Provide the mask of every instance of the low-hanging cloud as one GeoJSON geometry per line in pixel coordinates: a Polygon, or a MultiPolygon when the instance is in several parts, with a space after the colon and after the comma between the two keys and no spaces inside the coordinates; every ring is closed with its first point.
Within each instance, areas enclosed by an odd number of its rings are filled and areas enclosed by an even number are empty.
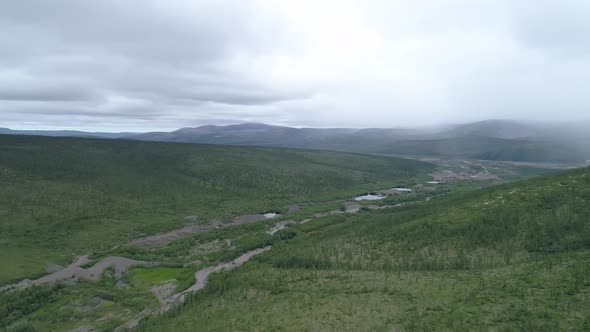
{"type": "Polygon", "coordinates": [[[120,1],[27,0],[3,2],[0,6],[0,127],[82,128],[101,130],[140,130],[167,129],[204,124],[253,121],[304,126],[390,127],[501,118],[577,121],[588,118],[587,78],[590,74],[590,48],[585,40],[590,30],[590,4],[573,0],[557,1],[459,0],[376,1],[246,0],[237,2],[172,0],[120,1]]]}

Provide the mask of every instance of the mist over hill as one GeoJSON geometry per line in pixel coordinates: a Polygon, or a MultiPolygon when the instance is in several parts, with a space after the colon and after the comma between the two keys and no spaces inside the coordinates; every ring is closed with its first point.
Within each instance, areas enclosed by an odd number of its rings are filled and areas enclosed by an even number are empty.
{"type": "Polygon", "coordinates": [[[70,130],[49,131],[41,130],[13,130],[0,127],[0,134],[88,137],[152,141],[271,147],[284,147],[329,150],[375,154],[413,156],[515,161],[524,162],[554,162],[583,163],[590,159],[590,130],[588,124],[553,124],[515,121],[509,120],[487,120],[472,123],[421,128],[300,128],[254,123],[247,123],[228,125],[206,125],[198,127],[188,127],[169,132],[126,133],[89,132],[70,130]]]}
{"type": "Polygon", "coordinates": [[[474,159],[543,162],[582,162],[590,158],[590,150],[587,143],[590,142],[590,135],[586,134],[583,126],[566,125],[554,126],[505,120],[489,120],[467,124],[442,126],[434,128],[372,128],[362,129],[340,128],[294,128],[251,123],[221,126],[205,126],[193,128],[184,128],[171,132],[152,132],[129,137],[138,140],[219,144],[269,146],[322,149],[368,153],[466,158],[474,159]]]}

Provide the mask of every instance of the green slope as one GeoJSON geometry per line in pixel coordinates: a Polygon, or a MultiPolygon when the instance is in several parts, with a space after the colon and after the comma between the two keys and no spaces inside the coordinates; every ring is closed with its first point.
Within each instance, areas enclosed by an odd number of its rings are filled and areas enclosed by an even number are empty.
{"type": "Polygon", "coordinates": [[[291,240],[275,244],[272,250],[256,258],[240,269],[211,276],[208,286],[181,309],[166,316],[149,320],[140,328],[147,331],[226,331],[230,330],[253,331],[382,331],[399,330],[438,331],[481,330],[504,331],[590,331],[590,169],[582,169],[553,176],[504,185],[468,195],[452,195],[399,209],[368,212],[352,216],[332,217],[289,228],[297,235],[291,240]]]}
{"type": "Polygon", "coordinates": [[[434,168],[430,164],[409,160],[342,153],[315,151],[146,142],[0,135],[0,284],[42,272],[46,263],[67,263],[76,255],[107,249],[140,236],[182,227],[187,216],[197,216],[199,221],[207,222],[212,219],[227,220],[236,215],[285,209],[288,204],[326,201],[345,198],[357,193],[416,180],[434,168]]]}

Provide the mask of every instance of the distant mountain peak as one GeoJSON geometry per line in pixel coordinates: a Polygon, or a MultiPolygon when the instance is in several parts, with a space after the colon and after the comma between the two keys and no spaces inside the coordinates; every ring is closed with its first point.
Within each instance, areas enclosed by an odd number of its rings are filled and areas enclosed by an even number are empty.
{"type": "Polygon", "coordinates": [[[245,128],[254,129],[262,129],[274,127],[278,127],[276,126],[270,125],[262,123],[259,123],[252,122],[248,123],[243,123],[234,125],[230,125],[228,126],[245,128]]]}
{"type": "Polygon", "coordinates": [[[257,123],[246,123],[216,126],[210,125],[192,128],[183,128],[171,133],[147,133],[134,138],[143,140],[215,144],[264,146],[321,149],[367,153],[402,155],[421,155],[495,160],[536,161],[574,160],[582,158],[571,143],[561,144],[550,127],[526,122],[499,119],[482,121],[433,129],[371,128],[364,129],[306,128],[301,129],[257,123]]]}

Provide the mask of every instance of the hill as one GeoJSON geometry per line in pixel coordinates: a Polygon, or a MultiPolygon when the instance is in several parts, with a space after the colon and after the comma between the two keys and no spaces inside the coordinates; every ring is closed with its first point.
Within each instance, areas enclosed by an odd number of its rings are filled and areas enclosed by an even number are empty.
{"type": "Polygon", "coordinates": [[[0,134],[9,134],[69,137],[92,137],[151,141],[272,147],[282,147],[329,150],[337,151],[408,156],[455,158],[528,162],[544,162],[579,163],[590,160],[590,136],[587,124],[548,124],[506,120],[487,120],[477,122],[428,128],[368,128],[364,129],[342,128],[295,128],[254,123],[249,123],[221,126],[209,125],[193,128],[183,128],[170,132],[130,133],[104,133],[98,132],[14,130],[0,128],[0,134]]]}
{"type": "Polygon", "coordinates": [[[439,139],[405,140],[397,142],[391,146],[384,147],[376,152],[382,154],[431,156],[453,158],[463,158],[481,160],[494,160],[536,162],[581,162],[587,159],[582,149],[559,141],[516,139],[510,139],[473,135],[439,139]]]}
{"type": "Polygon", "coordinates": [[[294,128],[256,124],[243,124],[223,126],[206,126],[194,128],[184,128],[173,132],[161,133],[146,133],[130,137],[137,140],[243,145],[288,147],[399,155],[434,156],[457,158],[471,158],[487,160],[502,160],[536,162],[580,162],[590,159],[590,150],[587,144],[590,140],[583,127],[567,126],[544,126],[504,120],[489,120],[461,125],[427,129],[342,129],[294,128]]]}
{"type": "Polygon", "coordinates": [[[118,133],[104,132],[89,132],[73,130],[14,130],[7,128],[0,128],[0,134],[7,135],[30,135],[39,136],[62,137],[85,137],[108,138],[122,138],[137,135],[137,133],[125,132],[118,133]]]}
{"type": "Polygon", "coordinates": [[[210,331],[243,330],[320,330],[324,331],[427,330],[490,330],[579,331],[590,329],[590,203],[590,169],[581,169],[553,176],[495,187],[475,193],[451,195],[393,210],[380,210],[349,216],[340,215],[289,227],[293,239],[275,244],[273,248],[238,270],[212,275],[208,284],[181,308],[162,317],[149,319],[139,328],[144,331],[189,331],[195,328],[210,331]]]}
{"type": "Polygon", "coordinates": [[[414,181],[425,176],[435,167],[431,164],[404,159],[344,153],[270,148],[238,147],[96,139],[0,135],[0,266],[0,284],[16,279],[42,274],[46,263],[66,264],[75,256],[105,250],[139,237],[183,227],[189,221],[207,224],[213,220],[224,223],[240,215],[269,212],[283,212],[292,204],[319,204],[335,199],[349,198],[355,194],[414,181]]]}

